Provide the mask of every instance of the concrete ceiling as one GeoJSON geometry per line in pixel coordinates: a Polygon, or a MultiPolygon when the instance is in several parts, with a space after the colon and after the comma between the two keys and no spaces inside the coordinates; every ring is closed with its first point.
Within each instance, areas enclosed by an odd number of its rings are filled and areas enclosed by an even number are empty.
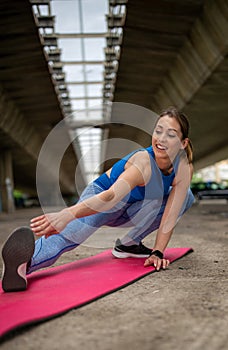
{"type": "MultiPolygon", "coordinates": [[[[28,190],[35,189],[36,169],[36,165],[40,150],[45,139],[54,126],[58,124],[64,117],[56,94],[47,63],[40,40],[38,29],[35,24],[32,10],[32,6],[28,0],[19,1],[13,0],[9,1],[0,0],[0,38],[1,42],[0,51],[0,109],[1,113],[0,118],[0,151],[11,150],[13,157],[14,179],[16,187],[28,190]]],[[[77,163],[76,156],[72,146],[69,146],[65,153],[60,171],[60,184],[63,192],[67,194],[75,192],[75,170],[77,163]]],[[[62,133],[61,138],[71,140],[66,129],[62,128],[62,133]]],[[[52,150],[56,151],[62,140],[60,139],[56,140],[56,144],[52,150]]],[[[45,170],[52,178],[51,167],[49,163],[45,170]]],[[[80,186],[84,188],[84,182],[80,173],[80,186]]]]}
{"type": "MultiPolygon", "coordinates": [[[[112,112],[112,121],[122,122],[130,125],[134,124],[138,129],[114,125],[109,132],[109,139],[124,138],[133,140],[144,147],[149,145],[151,141],[150,135],[152,128],[148,126],[152,117],[136,108],[127,108],[120,118],[118,103],[136,104],[158,113],[171,105],[179,108],[188,115],[191,126],[191,137],[194,147],[194,158],[195,170],[220,160],[228,158],[228,119],[227,115],[228,103],[228,1],[222,0],[213,1],[191,0],[187,1],[175,0],[162,0],[158,1],[142,0],[130,0],[127,4],[127,13],[125,25],[123,31],[123,42],[114,96],[114,101],[117,105],[112,112]],[[134,114],[138,112],[138,121],[132,121],[132,109],[134,114]],[[148,133],[142,132],[143,127],[148,133]]],[[[106,159],[112,159],[113,144],[107,147],[106,159]]],[[[127,143],[122,153],[126,153],[132,150],[133,144],[127,143]]],[[[112,160],[105,162],[105,169],[112,165],[112,160]]]]}
{"type": "MultiPolygon", "coordinates": [[[[191,137],[195,150],[195,170],[228,157],[227,135],[228,79],[228,0],[211,1],[195,0],[161,0],[157,1],[145,0],[129,0],[127,4],[127,14],[123,34],[123,41],[114,95],[114,105],[111,116],[111,124],[105,126],[109,140],[103,150],[106,161],[104,165],[105,169],[112,165],[113,160],[135,148],[136,144],[145,147],[150,145],[154,115],[151,111],[158,113],[168,106],[174,105],[183,110],[189,117],[191,124],[191,137]],[[117,140],[131,140],[131,142],[121,142],[117,140]]],[[[0,0],[0,42],[0,151],[12,150],[15,186],[26,189],[35,189],[35,178],[37,159],[44,140],[54,126],[58,124],[64,117],[58,101],[33,16],[31,5],[28,0],[0,0]]],[[[64,193],[73,193],[77,158],[71,145],[64,156],[60,173],[60,181],[64,193]]],[[[62,140],[58,137],[51,154],[58,153],[62,140]]],[[[84,187],[83,177],[79,170],[77,178],[80,188],[84,187]]],[[[63,128],[63,139],[69,138],[67,130],[63,128]]]]}

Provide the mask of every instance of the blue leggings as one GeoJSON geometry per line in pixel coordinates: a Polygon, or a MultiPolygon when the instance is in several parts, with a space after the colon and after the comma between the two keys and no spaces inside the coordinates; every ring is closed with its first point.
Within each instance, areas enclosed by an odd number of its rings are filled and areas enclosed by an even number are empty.
{"type": "MultiPolygon", "coordinates": [[[[59,234],[53,235],[46,239],[42,237],[37,240],[35,244],[35,251],[31,261],[31,265],[28,269],[27,274],[37,270],[51,265],[65,252],[72,250],[82,243],[93,233],[99,228],[104,225],[115,227],[133,227],[124,238],[124,241],[135,242],[136,245],[149,234],[154,231],[159,227],[168,197],[167,195],[163,200],[162,203],[156,200],[149,200],[139,201],[132,203],[119,203],[109,211],[103,213],[99,213],[71,221],[59,234]]],[[[90,183],[86,188],[82,194],[80,200],[81,201],[103,191],[104,190],[95,183],[90,183]]],[[[189,209],[193,203],[194,197],[190,189],[189,190],[179,216],[180,218],[185,211],[189,209]]]]}

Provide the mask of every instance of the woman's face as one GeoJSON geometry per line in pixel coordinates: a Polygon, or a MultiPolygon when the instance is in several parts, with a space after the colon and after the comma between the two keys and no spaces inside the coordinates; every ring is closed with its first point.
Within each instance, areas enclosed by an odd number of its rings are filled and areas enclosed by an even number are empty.
{"type": "Polygon", "coordinates": [[[170,158],[172,161],[180,150],[186,147],[188,142],[187,139],[182,140],[182,134],[180,126],[178,122],[175,118],[169,117],[167,114],[159,119],[155,127],[152,137],[152,145],[155,155],[156,159],[162,158],[165,159],[170,158]]]}

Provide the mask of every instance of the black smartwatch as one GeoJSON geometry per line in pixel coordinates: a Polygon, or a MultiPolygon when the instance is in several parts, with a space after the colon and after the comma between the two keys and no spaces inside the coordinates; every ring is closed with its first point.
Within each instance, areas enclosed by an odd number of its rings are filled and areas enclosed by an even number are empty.
{"type": "Polygon", "coordinates": [[[154,255],[161,259],[163,259],[163,253],[162,252],[158,250],[155,250],[151,252],[150,256],[154,255]]]}

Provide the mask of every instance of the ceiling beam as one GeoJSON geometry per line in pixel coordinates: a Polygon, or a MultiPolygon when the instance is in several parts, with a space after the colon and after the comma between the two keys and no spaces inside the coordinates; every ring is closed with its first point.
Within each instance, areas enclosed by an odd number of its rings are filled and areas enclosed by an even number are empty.
{"type": "Polygon", "coordinates": [[[62,61],[60,62],[64,65],[100,65],[100,64],[102,65],[106,62],[102,60],[91,60],[87,61],[83,60],[84,61],[62,61]]]}
{"type": "Polygon", "coordinates": [[[160,111],[164,109],[164,106],[174,105],[181,109],[188,103],[200,88],[212,74],[218,66],[223,61],[228,49],[228,36],[227,6],[224,1],[220,0],[216,1],[209,0],[205,2],[203,16],[197,19],[186,42],[180,51],[172,68],[164,78],[160,87],[154,97],[151,106],[155,111],[160,111]]]}
{"type": "Polygon", "coordinates": [[[108,33],[54,33],[54,36],[58,38],[59,39],[73,39],[84,38],[82,39],[91,38],[106,38],[107,34],[108,33]]]}
{"type": "Polygon", "coordinates": [[[102,84],[105,82],[103,81],[68,81],[70,82],[66,81],[65,84],[70,85],[95,85],[102,84]]]}

